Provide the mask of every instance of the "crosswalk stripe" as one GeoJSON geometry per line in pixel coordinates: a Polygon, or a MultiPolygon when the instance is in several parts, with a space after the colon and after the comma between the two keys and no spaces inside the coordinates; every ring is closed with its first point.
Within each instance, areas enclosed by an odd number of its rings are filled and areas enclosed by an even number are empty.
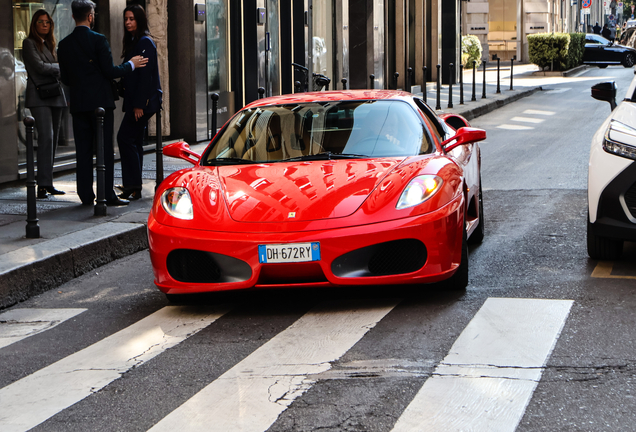
{"type": "Polygon", "coordinates": [[[521,125],[503,124],[496,127],[500,129],[511,130],[530,130],[535,128],[533,127],[521,125]]]}
{"type": "Polygon", "coordinates": [[[0,349],[26,338],[50,329],[75,316],[87,310],[85,309],[37,309],[15,309],[4,312],[0,314],[0,349]]]}
{"type": "Polygon", "coordinates": [[[530,109],[528,109],[522,112],[525,114],[534,115],[554,115],[557,113],[556,112],[540,110],[530,109]]]}
{"type": "Polygon", "coordinates": [[[309,312],[210,384],[154,426],[151,431],[266,431],[295,399],[309,389],[316,382],[311,376],[330,369],[330,364],[344,354],[388,313],[396,306],[397,300],[366,302],[344,302],[318,307],[309,312]]]}
{"type": "Polygon", "coordinates": [[[513,121],[529,123],[537,124],[541,123],[545,120],[544,119],[525,117],[516,116],[510,119],[513,121]]]}
{"type": "Polygon", "coordinates": [[[449,353],[433,374],[426,382],[398,420],[393,431],[398,432],[414,431],[443,432],[464,431],[514,431],[522,417],[541,376],[548,357],[552,351],[573,303],[571,300],[514,299],[498,298],[489,298],[457,339],[449,353]]]}
{"type": "Polygon", "coordinates": [[[142,364],[181,342],[212,323],[226,312],[218,310],[212,311],[185,307],[167,306],[134,324],[82,350],[5,387],[0,390],[0,428],[3,432],[24,431],[32,428],[59,412],[101,389],[127,371],[142,364]]]}

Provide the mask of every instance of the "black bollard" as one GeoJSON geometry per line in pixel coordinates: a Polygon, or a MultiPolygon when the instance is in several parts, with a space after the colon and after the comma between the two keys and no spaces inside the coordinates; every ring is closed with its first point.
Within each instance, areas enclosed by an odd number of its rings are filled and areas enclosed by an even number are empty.
{"type": "Polygon", "coordinates": [[[424,102],[427,103],[427,67],[425,66],[421,69],[423,69],[423,84],[422,88],[423,98],[424,102]]]}
{"type": "Polygon", "coordinates": [[[497,94],[501,93],[500,86],[500,59],[501,58],[497,57],[497,88],[496,92],[497,94]]]}
{"type": "Polygon", "coordinates": [[[449,67],[449,95],[448,108],[453,108],[453,103],[452,86],[454,79],[454,64],[450,62],[449,67]]]}
{"type": "Polygon", "coordinates": [[[375,76],[376,75],[372,74],[370,76],[370,89],[374,89],[375,87],[375,76]]]}
{"type": "Polygon", "coordinates": [[[476,63],[477,63],[474,59],[473,62],[473,68],[472,87],[472,92],[471,101],[476,101],[476,63]]]}
{"type": "Polygon", "coordinates": [[[461,64],[459,65],[460,69],[460,105],[463,105],[464,103],[464,98],[463,79],[463,64],[461,64]]]}
{"type": "Polygon", "coordinates": [[[263,87],[259,87],[258,90],[258,95],[259,93],[258,99],[262,99],[263,98],[265,93],[265,89],[263,87]]]}
{"type": "Polygon", "coordinates": [[[510,78],[510,90],[513,90],[513,64],[516,59],[516,55],[512,57],[511,61],[510,78]]]}
{"type": "Polygon", "coordinates": [[[407,70],[406,83],[405,89],[407,92],[411,92],[412,78],[413,69],[410,66],[407,70]]]}
{"type": "Polygon", "coordinates": [[[302,85],[300,81],[295,81],[295,93],[301,92],[301,85],[302,85]]]}
{"type": "Polygon", "coordinates": [[[436,66],[437,70],[437,97],[436,110],[441,110],[441,77],[440,73],[441,65],[437,64],[436,66]]]}
{"type": "Polygon", "coordinates": [[[38,224],[36,200],[36,185],[35,174],[34,153],[33,140],[35,119],[29,115],[23,121],[26,130],[27,162],[27,178],[26,182],[27,192],[27,213],[26,238],[40,238],[40,228],[38,224]]]}
{"type": "Polygon", "coordinates": [[[486,62],[484,59],[483,64],[483,76],[482,95],[482,99],[486,98],[486,62]]]}
{"type": "Polygon", "coordinates": [[[95,110],[95,114],[97,123],[97,150],[96,161],[97,195],[96,204],[94,208],[94,216],[107,216],[107,211],[105,193],[105,171],[104,148],[104,132],[103,134],[105,110],[100,107],[95,110]]]}
{"type": "Polygon", "coordinates": [[[399,89],[398,88],[398,82],[399,76],[399,72],[395,72],[393,77],[394,79],[395,86],[395,90],[399,89]]]}
{"type": "Polygon", "coordinates": [[[341,82],[343,86],[343,90],[347,90],[347,80],[348,79],[345,78],[341,79],[341,82]]]}
{"type": "Polygon", "coordinates": [[[217,115],[219,96],[217,93],[212,93],[211,97],[212,101],[212,134],[213,138],[216,135],[217,131],[217,115]]]}
{"type": "Polygon", "coordinates": [[[155,192],[158,188],[163,180],[164,171],[163,173],[163,160],[162,137],[162,107],[160,106],[155,118],[156,122],[156,150],[155,148],[156,156],[156,181],[155,192]]]}

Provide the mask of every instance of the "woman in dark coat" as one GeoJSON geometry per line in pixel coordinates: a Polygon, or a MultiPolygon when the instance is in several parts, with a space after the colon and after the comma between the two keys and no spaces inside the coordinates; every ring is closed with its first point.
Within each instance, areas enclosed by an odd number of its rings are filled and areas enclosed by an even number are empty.
{"type": "Polygon", "coordinates": [[[148,59],[147,67],[134,70],[131,74],[125,75],[122,79],[124,90],[124,96],[123,109],[125,113],[117,137],[118,145],[121,159],[123,186],[118,187],[121,191],[120,198],[134,200],[141,198],[143,158],[143,146],[144,132],[150,119],[159,109],[161,102],[162,94],[158,70],[156,45],[150,36],[145,11],[141,6],[136,4],[128,7],[124,10],[124,25],[125,29],[122,58],[126,61],[135,56],[140,55],[148,59]]]}
{"type": "Polygon", "coordinates": [[[35,124],[38,134],[37,161],[37,197],[41,199],[51,194],[55,195],[66,193],[53,187],[53,165],[61,121],[62,112],[67,103],[62,89],[58,95],[53,97],[41,98],[36,87],[41,85],[53,83],[59,80],[60,71],[56,56],[56,40],[54,36],[54,23],[49,14],[44,10],[39,10],[34,13],[31,23],[29,35],[23,42],[23,58],[28,76],[26,91],[25,104],[35,119],[35,124]]]}

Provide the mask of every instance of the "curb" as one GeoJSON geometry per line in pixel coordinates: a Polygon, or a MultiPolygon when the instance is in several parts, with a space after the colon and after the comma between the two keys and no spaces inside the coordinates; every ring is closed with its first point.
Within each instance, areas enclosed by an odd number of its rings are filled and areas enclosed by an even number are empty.
{"type": "MultiPolygon", "coordinates": [[[[516,92],[516,94],[510,95],[500,99],[493,99],[486,103],[478,107],[472,108],[468,108],[464,110],[453,110],[454,113],[462,116],[467,120],[471,120],[482,115],[484,115],[504,106],[520,99],[531,95],[538,91],[542,91],[542,87],[538,87],[525,90],[516,92]]],[[[443,113],[446,111],[436,111],[439,113],[443,113]]]]}
{"type": "Polygon", "coordinates": [[[13,252],[24,261],[29,261],[28,265],[15,265],[11,268],[0,269],[0,308],[5,308],[52,289],[108,263],[148,248],[147,230],[145,224],[119,223],[108,223],[102,225],[106,231],[111,230],[100,235],[98,226],[42,243],[36,247],[27,247],[13,252]],[[88,235],[92,239],[76,246],[70,239],[88,235]],[[46,249],[55,250],[48,254],[46,249]]]}

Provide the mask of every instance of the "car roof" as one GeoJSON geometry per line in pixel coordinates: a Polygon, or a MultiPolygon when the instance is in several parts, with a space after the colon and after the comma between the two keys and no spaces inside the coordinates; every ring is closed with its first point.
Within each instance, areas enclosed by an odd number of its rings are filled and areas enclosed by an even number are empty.
{"type": "Polygon", "coordinates": [[[245,108],[250,108],[260,106],[294,104],[301,103],[360,100],[401,100],[409,102],[413,102],[414,95],[408,92],[396,90],[372,90],[350,90],[297,93],[266,98],[255,101],[247,105],[245,108]]]}

